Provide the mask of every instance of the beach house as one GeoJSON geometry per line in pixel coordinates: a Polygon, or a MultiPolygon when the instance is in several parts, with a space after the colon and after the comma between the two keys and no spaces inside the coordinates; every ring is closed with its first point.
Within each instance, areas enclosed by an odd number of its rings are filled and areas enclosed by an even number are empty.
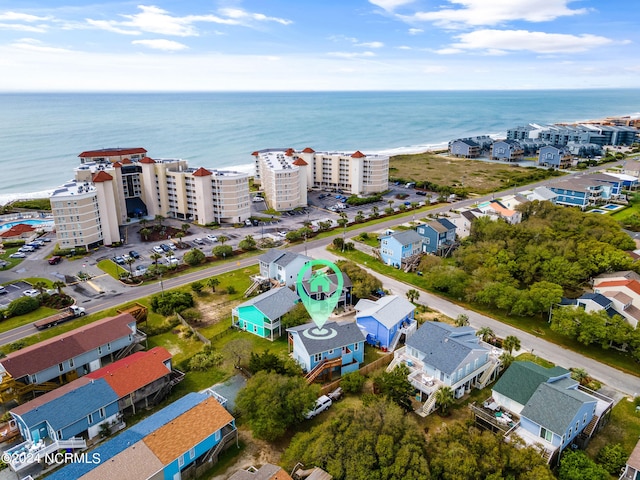
{"type": "Polygon", "coordinates": [[[572,154],[565,146],[547,145],[540,148],[538,158],[538,162],[539,166],[549,167],[556,169],[564,169],[570,167],[572,164],[572,154]]]}
{"type": "Polygon", "coordinates": [[[325,324],[321,333],[317,330],[314,323],[309,323],[287,329],[288,334],[289,350],[294,358],[302,367],[306,374],[307,381],[310,383],[320,376],[326,376],[330,378],[335,374],[342,375],[359,369],[364,359],[364,350],[365,336],[355,322],[338,322],[332,321],[325,324]]]}
{"type": "Polygon", "coordinates": [[[380,245],[380,257],[385,264],[400,268],[405,259],[418,254],[422,251],[423,237],[414,230],[407,230],[379,237],[380,245]]]}
{"type": "MultiPolygon", "coordinates": [[[[270,249],[258,258],[260,273],[260,277],[273,280],[279,284],[290,287],[296,284],[298,273],[311,258],[294,252],[276,249],[270,249]]],[[[303,278],[308,278],[312,272],[308,268],[303,278]]]]}
{"type": "Polygon", "coordinates": [[[507,139],[508,140],[496,141],[493,145],[491,155],[491,159],[512,162],[521,160],[524,156],[524,150],[518,141],[507,139]]]}
{"type": "Polygon", "coordinates": [[[232,325],[243,330],[263,338],[273,340],[281,336],[281,319],[287,313],[300,301],[299,295],[287,287],[279,287],[267,291],[243,303],[232,309],[232,325]]]}
{"type": "Polygon", "coordinates": [[[411,336],[417,329],[417,324],[414,318],[415,306],[404,297],[396,295],[387,295],[375,301],[367,299],[362,299],[355,305],[357,325],[366,333],[366,342],[384,350],[394,351],[402,335],[405,335],[405,339],[411,336]]]}
{"type": "Polygon", "coordinates": [[[618,480],[640,480],[640,439],[636,444],[624,467],[620,476],[618,480]]]}
{"type": "Polygon", "coordinates": [[[422,251],[428,253],[439,255],[443,255],[452,248],[454,247],[456,239],[456,225],[447,219],[448,218],[439,218],[418,226],[416,230],[419,235],[422,239],[422,251]]]}
{"type": "Polygon", "coordinates": [[[391,371],[399,364],[405,364],[409,370],[409,380],[417,391],[417,398],[425,402],[417,412],[421,415],[429,415],[436,407],[436,391],[445,386],[453,390],[455,398],[460,398],[473,388],[484,388],[497,374],[499,369],[501,350],[481,341],[472,327],[455,327],[445,323],[429,321],[425,323],[406,341],[406,345],[394,352],[394,358],[386,370],[391,371]]]}
{"type": "Polygon", "coordinates": [[[459,139],[452,141],[449,145],[449,150],[450,154],[456,157],[471,158],[476,158],[480,156],[481,151],[481,147],[478,143],[471,139],[459,139]]]}

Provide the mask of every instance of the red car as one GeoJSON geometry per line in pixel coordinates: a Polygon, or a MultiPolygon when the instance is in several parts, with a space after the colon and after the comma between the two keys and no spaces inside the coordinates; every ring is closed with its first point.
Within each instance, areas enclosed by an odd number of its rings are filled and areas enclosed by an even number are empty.
{"type": "Polygon", "coordinates": [[[51,265],[55,265],[59,263],[62,259],[62,257],[60,256],[51,256],[53,257],[49,258],[48,263],[51,265]]]}

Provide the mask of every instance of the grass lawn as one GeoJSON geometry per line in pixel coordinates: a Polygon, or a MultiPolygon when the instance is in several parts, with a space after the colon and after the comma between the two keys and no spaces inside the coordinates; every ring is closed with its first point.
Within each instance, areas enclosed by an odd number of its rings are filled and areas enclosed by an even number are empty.
{"type": "Polygon", "coordinates": [[[130,272],[109,259],[98,261],[97,265],[100,269],[114,278],[114,279],[119,280],[121,274],[126,274],[130,272]]]}
{"type": "Polygon", "coordinates": [[[12,268],[22,262],[25,259],[19,258],[10,258],[10,255],[18,251],[19,247],[14,247],[10,248],[7,248],[4,253],[0,254],[0,260],[3,260],[9,263],[7,266],[2,268],[2,270],[7,270],[12,268]]]}
{"type": "Polygon", "coordinates": [[[594,458],[603,446],[618,443],[622,445],[626,453],[630,454],[638,441],[640,434],[640,412],[635,411],[636,403],[625,398],[614,406],[609,423],[592,439],[587,449],[587,453],[594,458]]]}
{"type": "Polygon", "coordinates": [[[426,279],[414,273],[408,273],[383,264],[376,259],[362,252],[355,250],[342,252],[333,251],[335,253],[380,273],[391,277],[408,284],[416,286],[433,294],[438,295],[450,301],[483,314],[554,343],[570,349],[581,354],[633,375],[640,376],[636,362],[629,356],[612,349],[603,349],[596,345],[585,346],[576,340],[551,330],[549,323],[545,319],[538,316],[534,317],[519,317],[506,315],[503,311],[487,308],[486,306],[466,303],[426,288],[426,279]]]}
{"type": "Polygon", "coordinates": [[[33,322],[52,315],[58,312],[58,310],[51,308],[41,306],[41,307],[34,311],[27,314],[14,317],[4,320],[0,324],[0,334],[10,330],[33,322]]]}

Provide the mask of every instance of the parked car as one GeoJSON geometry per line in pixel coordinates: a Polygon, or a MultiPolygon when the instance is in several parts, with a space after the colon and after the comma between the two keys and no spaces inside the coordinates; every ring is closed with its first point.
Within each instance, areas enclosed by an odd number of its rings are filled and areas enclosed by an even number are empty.
{"type": "Polygon", "coordinates": [[[37,290],[33,289],[29,289],[22,292],[24,296],[32,297],[36,297],[41,293],[37,290]]]}
{"type": "Polygon", "coordinates": [[[201,238],[195,238],[194,240],[194,244],[195,243],[199,245],[201,245],[205,244],[204,240],[201,238]]]}
{"type": "Polygon", "coordinates": [[[47,243],[52,241],[51,238],[47,237],[42,237],[40,240],[44,242],[48,242],[47,243]]]}
{"type": "Polygon", "coordinates": [[[169,245],[165,244],[161,244],[160,247],[161,248],[163,252],[169,252],[171,249],[169,245]]]}
{"type": "Polygon", "coordinates": [[[255,203],[264,201],[264,198],[260,196],[256,196],[254,197],[253,197],[252,201],[255,203]]]}
{"type": "Polygon", "coordinates": [[[165,252],[161,246],[154,246],[153,249],[154,252],[157,253],[161,254],[165,252]]]}
{"type": "Polygon", "coordinates": [[[30,253],[35,251],[35,248],[31,246],[27,245],[24,245],[18,249],[18,252],[26,253],[30,253]]]}
{"type": "Polygon", "coordinates": [[[116,264],[121,265],[125,265],[125,259],[121,256],[116,256],[112,259],[116,264]]]}
{"type": "Polygon", "coordinates": [[[218,240],[217,236],[212,234],[208,234],[207,237],[210,241],[214,242],[218,242],[218,240]]]}
{"type": "Polygon", "coordinates": [[[8,292],[8,291],[5,287],[0,285],[0,294],[7,294],[8,292]]]}
{"type": "Polygon", "coordinates": [[[33,242],[29,242],[31,243],[27,243],[26,246],[33,247],[35,249],[39,249],[42,245],[39,243],[33,242]]]}
{"type": "Polygon", "coordinates": [[[48,263],[51,265],[55,265],[59,263],[62,259],[62,257],[60,256],[51,256],[53,257],[49,258],[48,263]]]}
{"type": "Polygon", "coordinates": [[[26,256],[27,255],[23,252],[18,251],[18,252],[13,253],[8,256],[11,258],[25,258],[26,256]]]}
{"type": "Polygon", "coordinates": [[[323,395],[316,400],[316,403],[313,409],[309,411],[304,414],[305,418],[308,419],[312,418],[327,409],[332,405],[332,401],[327,395],[323,395]]]}
{"type": "Polygon", "coordinates": [[[132,251],[129,251],[129,256],[135,259],[139,259],[140,258],[140,254],[134,250],[130,250],[132,251]]]}
{"type": "Polygon", "coordinates": [[[178,248],[177,247],[174,243],[171,243],[166,245],[168,246],[170,250],[174,251],[178,248]]]}
{"type": "Polygon", "coordinates": [[[252,226],[252,223],[250,219],[246,219],[244,223],[245,223],[246,226],[252,226]]]}

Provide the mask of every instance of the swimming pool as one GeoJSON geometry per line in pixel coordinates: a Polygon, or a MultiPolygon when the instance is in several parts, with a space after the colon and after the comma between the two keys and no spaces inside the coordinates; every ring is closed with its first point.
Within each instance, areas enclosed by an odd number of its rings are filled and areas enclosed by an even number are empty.
{"type": "Polygon", "coordinates": [[[623,208],[623,206],[621,205],[612,204],[608,204],[601,207],[604,209],[612,211],[623,208]]]}
{"type": "Polygon", "coordinates": [[[16,225],[21,224],[27,224],[36,227],[40,226],[41,227],[47,225],[53,225],[54,221],[51,219],[47,220],[35,219],[26,219],[22,220],[8,222],[0,225],[0,231],[7,230],[16,225]]]}
{"type": "Polygon", "coordinates": [[[586,213],[593,213],[604,214],[609,213],[604,210],[600,209],[594,209],[590,210],[586,213]]]}

